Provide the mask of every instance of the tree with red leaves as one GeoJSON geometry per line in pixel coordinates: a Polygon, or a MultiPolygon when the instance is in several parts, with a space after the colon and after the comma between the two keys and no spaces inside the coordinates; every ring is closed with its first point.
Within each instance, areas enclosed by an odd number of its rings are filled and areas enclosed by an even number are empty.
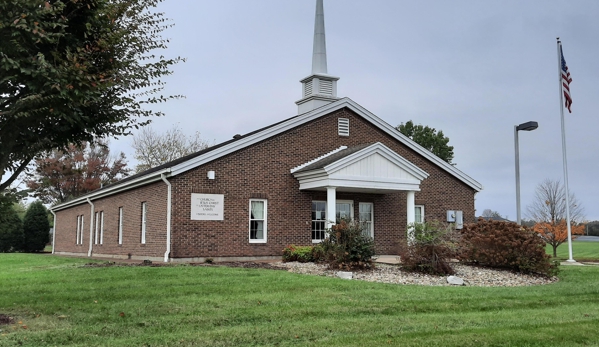
{"type": "MultiPolygon", "coordinates": [[[[556,251],[558,247],[567,240],[567,227],[566,220],[563,219],[558,222],[541,222],[534,225],[533,230],[538,233],[541,238],[548,244],[552,246],[553,250],[553,257],[558,256],[556,251]]],[[[579,225],[571,225],[571,235],[580,235],[584,234],[585,225],[581,224],[579,225]]]]}
{"type": "Polygon", "coordinates": [[[100,140],[97,144],[89,145],[86,141],[80,146],[72,144],[62,150],[54,150],[46,155],[36,158],[34,172],[28,174],[27,185],[32,190],[35,196],[45,203],[61,203],[85,194],[117,181],[129,175],[125,156],[122,152],[116,157],[111,156],[107,143],[100,140]]]}

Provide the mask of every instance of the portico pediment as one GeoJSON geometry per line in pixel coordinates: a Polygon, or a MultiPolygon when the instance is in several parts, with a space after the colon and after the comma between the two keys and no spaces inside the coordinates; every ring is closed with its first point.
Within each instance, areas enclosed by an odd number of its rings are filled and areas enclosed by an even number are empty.
{"type": "Polygon", "coordinates": [[[346,191],[384,193],[392,191],[419,191],[421,181],[428,177],[427,173],[378,141],[377,143],[348,147],[342,147],[314,161],[309,162],[292,169],[291,173],[299,180],[301,190],[324,190],[328,187],[336,187],[338,191],[346,191]]]}

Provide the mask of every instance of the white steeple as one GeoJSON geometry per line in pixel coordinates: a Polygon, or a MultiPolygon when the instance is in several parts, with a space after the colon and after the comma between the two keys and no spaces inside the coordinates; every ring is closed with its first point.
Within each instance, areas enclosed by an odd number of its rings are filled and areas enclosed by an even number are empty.
{"type": "Polygon", "coordinates": [[[298,105],[298,114],[302,114],[340,99],[337,96],[337,82],[339,78],[327,74],[327,67],[326,44],[324,18],[323,0],[317,0],[316,5],[316,15],[314,31],[314,37],[312,67],[312,75],[301,80],[303,93],[303,98],[295,103],[298,105]]]}

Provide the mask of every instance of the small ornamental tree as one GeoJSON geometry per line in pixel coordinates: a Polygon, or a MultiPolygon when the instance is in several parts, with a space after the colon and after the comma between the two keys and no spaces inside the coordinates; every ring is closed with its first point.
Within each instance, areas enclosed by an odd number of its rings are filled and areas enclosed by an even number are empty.
{"type": "Polygon", "coordinates": [[[47,210],[39,200],[30,205],[24,218],[23,225],[23,232],[24,238],[23,247],[23,251],[28,252],[38,252],[42,251],[50,240],[49,233],[50,227],[47,215],[47,210]]]}
{"type": "MultiPolygon", "coordinates": [[[[13,252],[21,249],[23,240],[23,224],[18,215],[8,204],[4,204],[0,201],[0,253],[13,252]]],[[[0,199],[4,198],[0,195],[0,199]]]]}
{"type": "MultiPolygon", "coordinates": [[[[567,225],[565,220],[555,223],[543,222],[535,224],[533,230],[538,233],[541,238],[548,244],[552,246],[553,252],[553,257],[557,257],[556,251],[559,246],[566,241],[568,236],[567,231],[567,225]]],[[[571,225],[571,235],[582,235],[584,232],[585,225],[571,225]]]]}

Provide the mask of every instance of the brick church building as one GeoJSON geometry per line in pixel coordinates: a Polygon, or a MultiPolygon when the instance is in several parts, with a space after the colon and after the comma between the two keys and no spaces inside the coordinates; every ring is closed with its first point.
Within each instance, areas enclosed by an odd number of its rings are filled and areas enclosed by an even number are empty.
{"type": "Polygon", "coordinates": [[[337,78],[327,73],[323,7],[322,0],[317,0],[315,35],[312,74],[301,80],[303,97],[298,102],[298,115],[243,135],[236,135],[230,140],[127,178],[86,195],[51,208],[56,215],[53,253],[60,254],[164,261],[243,260],[280,258],[283,248],[289,244],[312,245],[324,239],[326,229],[341,217],[360,220],[374,240],[377,255],[396,254],[398,243],[406,241],[408,223],[432,220],[454,222],[458,228],[465,222],[475,222],[474,196],[483,189],[481,184],[403,135],[393,127],[351,99],[337,97],[337,78]]]}

